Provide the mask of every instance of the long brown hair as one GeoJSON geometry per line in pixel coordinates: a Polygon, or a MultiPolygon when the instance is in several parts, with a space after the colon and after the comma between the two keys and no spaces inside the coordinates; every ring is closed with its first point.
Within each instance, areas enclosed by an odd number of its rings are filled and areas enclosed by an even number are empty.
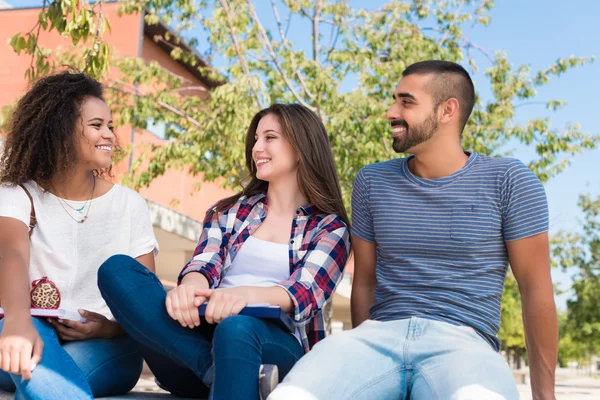
{"type": "Polygon", "coordinates": [[[333,156],[325,127],[316,114],[306,107],[299,104],[274,104],[267,108],[262,110],[254,116],[247,131],[245,143],[246,151],[246,166],[250,174],[245,180],[249,180],[240,193],[222,200],[216,206],[216,212],[224,212],[231,207],[244,195],[249,197],[261,193],[266,194],[269,183],[256,177],[257,169],[253,159],[252,151],[256,142],[255,137],[259,122],[264,116],[271,114],[276,115],[282,127],[284,138],[288,141],[299,156],[298,175],[299,188],[310,203],[322,213],[335,214],[350,228],[350,224],[341,195],[341,190],[333,156]]]}

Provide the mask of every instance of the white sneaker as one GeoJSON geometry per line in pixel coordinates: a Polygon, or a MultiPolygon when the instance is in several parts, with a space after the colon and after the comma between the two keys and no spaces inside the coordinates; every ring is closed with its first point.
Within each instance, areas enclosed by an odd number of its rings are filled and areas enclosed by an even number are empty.
{"type": "Polygon", "coordinates": [[[259,393],[261,400],[266,400],[269,395],[275,388],[279,382],[278,369],[277,365],[268,364],[260,365],[259,374],[259,393]]]}

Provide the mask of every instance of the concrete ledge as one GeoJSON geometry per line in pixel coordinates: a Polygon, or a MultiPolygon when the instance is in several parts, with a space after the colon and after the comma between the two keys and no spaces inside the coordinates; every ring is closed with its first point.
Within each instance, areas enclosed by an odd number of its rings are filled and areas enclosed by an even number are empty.
{"type": "Polygon", "coordinates": [[[202,231],[202,222],[196,220],[168,208],[152,201],[146,199],[153,226],[157,227],[167,232],[169,232],[185,238],[194,242],[198,240],[202,231]]]}

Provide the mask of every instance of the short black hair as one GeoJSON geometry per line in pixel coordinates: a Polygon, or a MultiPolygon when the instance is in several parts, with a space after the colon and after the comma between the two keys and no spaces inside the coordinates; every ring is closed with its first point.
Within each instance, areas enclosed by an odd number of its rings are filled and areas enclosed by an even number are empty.
{"type": "Polygon", "coordinates": [[[475,93],[473,83],[468,73],[462,66],[457,63],[439,60],[427,60],[412,64],[405,69],[402,74],[403,77],[414,74],[423,75],[435,75],[428,86],[434,99],[436,109],[442,103],[451,98],[456,98],[460,105],[460,115],[461,131],[464,129],[473,109],[475,101],[475,93]]]}

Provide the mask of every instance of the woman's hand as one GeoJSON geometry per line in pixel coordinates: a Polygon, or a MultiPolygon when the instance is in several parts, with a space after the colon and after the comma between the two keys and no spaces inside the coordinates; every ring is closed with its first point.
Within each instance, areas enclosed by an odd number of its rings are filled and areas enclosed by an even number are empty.
{"type": "Polygon", "coordinates": [[[31,379],[32,371],[41,360],[43,348],[43,342],[37,331],[30,320],[19,323],[13,323],[5,320],[4,326],[0,336],[0,369],[6,372],[22,376],[26,380],[31,379]]]}
{"type": "Polygon", "coordinates": [[[209,299],[208,304],[206,308],[204,317],[209,324],[218,323],[230,316],[237,315],[247,304],[246,298],[241,295],[236,291],[232,289],[218,289],[216,290],[210,290],[198,291],[199,295],[209,299]]]}
{"type": "Polygon", "coordinates": [[[57,320],[49,319],[48,321],[55,329],[60,339],[67,341],[85,340],[95,338],[102,338],[107,339],[122,335],[124,331],[117,322],[109,320],[103,315],[93,312],[85,310],[79,310],[80,315],[87,319],[85,323],[68,320],[57,320]]]}
{"type": "Polygon", "coordinates": [[[166,302],[166,308],[168,313],[171,318],[179,322],[183,327],[194,328],[200,325],[200,319],[198,309],[195,303],[203,304],[205,300],[201,295],[199,298],[197,292],[202,289],[197,289],[195,286],[186,284],[181,284],[167,293],[166,302]],[[194,301],[196,297],[198,297],[198,302],[194,301]]]}
{"type": "Polygon", "coordinates": [[[199,305],[203,304],[207,298],[197,293],[201,290],[208,291],[208,281],[201,273],[189,273],[182,279],[181,284],[167,293],[166,300],[166,309],[170,317],[180,323],[183,327],[194,328],[200,325],[200,318],[198,310],[199,305]]]}

